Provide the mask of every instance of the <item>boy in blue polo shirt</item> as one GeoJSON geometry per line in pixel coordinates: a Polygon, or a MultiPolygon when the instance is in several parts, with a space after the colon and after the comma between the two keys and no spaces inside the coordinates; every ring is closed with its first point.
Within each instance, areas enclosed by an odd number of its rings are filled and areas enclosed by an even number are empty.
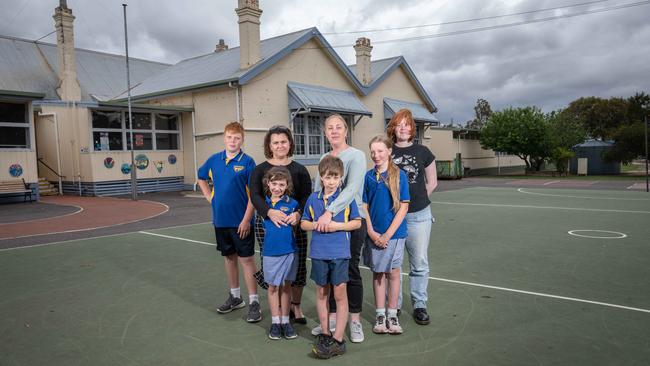
{"type": "Polygon", "coordinates": [[[249,198],[249,189],[250,177],[255,166],[255,161],[241,150],[244,139],[244,130],[241,124],[233,121],[224,127],[224,138],[225,150],[211,156],[198,170],[198,184],[205,198],[211,203],[217,248],[225,259],[225,266],[230,292],[226,301],[216,310],[221,314],[227,313],[245,306],[240,294],[238,262],[243,266],[244,278],[249,295],[249,311],[246,321],[251,322],[259,322],[262,318],[257,291],[257,285],[253,275],[257,271],[254,259],[254,238],[250,229],[254,209],[249,198]],[[208,179],[212,180],[213,186],[212,191],[208,184],[208,179]]]}
{"type": "Polygon", "coordinates": [[[350,254],[350,231],[358,229],[361,225],[361,220],[356,203],[353,200],[347,208],[332,218],[332,222],[329,226],[330,232],[323,232],[315,231],[319,217],[325,213],[329,203],[334,201],[340,192],[341,178],[344,173],[343,162],[338,158],[328,154],[320,162],[318,167],[323,190],[310,195],[305,205],[305,209],[301,221],[301,228],[306,231],[313,231],[310,247],[310,257],[312,261],[311,278],[317,285],[317,309],[322,330],[329,330],[328,296],[332,287],[337,309],[334,334],[320,334],[311,351],[319,358],[328,358],[345,353],[346,347],[343,338],[348,318],[347,285],[350,254]]]}
{"type": "MultiPolygon", "coordinates": [[[[272,317],[272,323],[268,335],[269,339],[278,340],[283,334],[286,339],[293,339],[298,336],[289,321],[291,290],[291,283],[295,280],[297,273],[297,262],[294,254],[297,250],[295,239],[292,226],[277,226],[267,217],[264,221],[265,233],[263,247],[263,259],[264,278],[268,285],[268,299],[269,307],[272,317]]],[[[262,180],[266,197],[266,203],[272,208],[289,215],[298,209],[299,205],[297,201],[288,196],[293,190],[291,174],[287,168],[280,166],[268,169],[262,180]]]]}

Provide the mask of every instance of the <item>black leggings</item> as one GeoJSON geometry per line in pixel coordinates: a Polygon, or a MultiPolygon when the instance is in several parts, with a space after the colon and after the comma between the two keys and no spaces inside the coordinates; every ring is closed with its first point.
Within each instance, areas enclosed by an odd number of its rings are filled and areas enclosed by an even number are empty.
{"type": "MultiPolygon", "coordinates": [[[[361,219],[362,224],[360,228],[351,232],[350,243],[351,257],[349,263],[349,280],[347,283],[347,291],[349,311],[351,313],[362,313],[363,295],[363,285],[359,267],[360,258],[362,249],[367,233],[366,223],[365,219],[361,219]]],[[[329,304],[330,312],[335,313],[336,311],[336,304],[333,295],[333,291],[330,291],[329,304]]]]}

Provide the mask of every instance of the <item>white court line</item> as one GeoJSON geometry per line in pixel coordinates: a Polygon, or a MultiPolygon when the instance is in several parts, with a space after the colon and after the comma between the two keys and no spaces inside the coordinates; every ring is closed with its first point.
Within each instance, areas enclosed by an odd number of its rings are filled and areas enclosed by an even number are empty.
{"type": "Polygon", "coordinates": [[[547,182],[543,184],[544,186],[549,185],[560,182],[559,180],[555,180],[557,181],[553,181],[547,182]]]}
{"type": "Polygon", "coordinates": [[[468,203],[434,201],[431,201],[431,203],[439,204],[454,205],[480,206],[497,207],[520,208],[548,209],[580,211],[605,212],[628,213],[633,213],[650,214],[650,211],[621,210],[609,209],[600,209],[578,208],[565,207],[543,206],[519,205],[495,204],[468,203]]]}
{"type": "MultiPolygon", "coordinates": [[[[584,303],[634,311],[646,313],[650,313],[649,309],[638,308],[602,302],[569,297],[555,295],[543,293],[521,290],[509,288],[462,281],[448,279],[437,277],[427,277],[431,280],[464,285],[476,287],[493,289],[498,290],[523,294],[557,299],[584,303]]],[[[183,241],[212,246],[216,246],[216,244],[195,240],[143,231],[139,233],[183,241]]],[[[368,267],[363,266],[359,266],[360,268],[369,269],[368,267]]],[[[402,276],[407,276],[407,273],[402,273],[402,276]]]]}
{"type": "Polygon", "coordinates": [[[533,195],[548,196],[568,198],[596,199],[597,200],[610,200],[633,201],[650,201],[650,199],[636,198],[624,198],[604,197],[582,196],[565,195],[555,194],[541,193],[525,191],[524,188],[518,188],[517,191],[521,193],[533,195]]]}

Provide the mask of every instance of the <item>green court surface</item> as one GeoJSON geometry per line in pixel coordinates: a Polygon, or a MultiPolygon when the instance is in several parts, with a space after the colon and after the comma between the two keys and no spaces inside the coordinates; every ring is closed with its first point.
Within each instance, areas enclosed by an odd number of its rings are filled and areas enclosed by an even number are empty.
{"type": "Polygon", "coordinates": [[[228,294],[222,259],[215,251],[213,230],[209,223],[0,251],[0,365],[297,365],[323,363],[357,365],[650,365],[650,195],[641,192],[496,188],[472,188],[433,194],[432,209],[436,218],[430,246],[429,326],[414,324],[407,305],[401,319],[405,334],[397,336],[371,334],[374,311],[370,272],[364,268],[365,299],[363,316],[366,342],[348,345],[348,353],[327,362],[314,359],[310,353],[310,328],[316,325],[315,286],[308,284],[302,303],[310,324],[297,327],[299,339],[272,341],[265,336],[270,322],[265,293],[261,294],[265,320],[256,324],[245,323],[243,310],[224,315],[217,314],[215,308],[228,294]]]}

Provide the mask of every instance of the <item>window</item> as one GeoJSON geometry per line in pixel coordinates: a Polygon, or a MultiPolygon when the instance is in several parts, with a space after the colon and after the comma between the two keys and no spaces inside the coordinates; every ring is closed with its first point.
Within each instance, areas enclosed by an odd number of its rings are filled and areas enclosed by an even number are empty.
{"type": "MultiPolygon", "coordinates": [[[[133,130],[133,140],[134,150],[178,150],[180,145],[179,114],[132,112],[133,130]]],[[[131,146],[130,123],[126,123],[128,112],[92,110],[93,144],[95,151],[130,150],[131,146]]]]}
{"type": "MultiPolygon", "coordinates": [[[[292,128],[294,136],[295,149],[294,154],[300,158],[318,158],[331,150],[331,146],[325,136],[323,129],[323,124],[325,120],[329,115],[324,113],[297,114],[294,119],[292,128]]],[[[353,118],[348,115],[342,115],[348,126],[348,133],[347,140],[350,145],[351,142],[351,133],[353,118]]]]}
{"type": "Polygon", "coordinates": [[[0,148],[29,148],[30,135],[29,132],[29,122],[27,112],[27,104],[23,103],[16,103],[0,102],[0,148]]]}

